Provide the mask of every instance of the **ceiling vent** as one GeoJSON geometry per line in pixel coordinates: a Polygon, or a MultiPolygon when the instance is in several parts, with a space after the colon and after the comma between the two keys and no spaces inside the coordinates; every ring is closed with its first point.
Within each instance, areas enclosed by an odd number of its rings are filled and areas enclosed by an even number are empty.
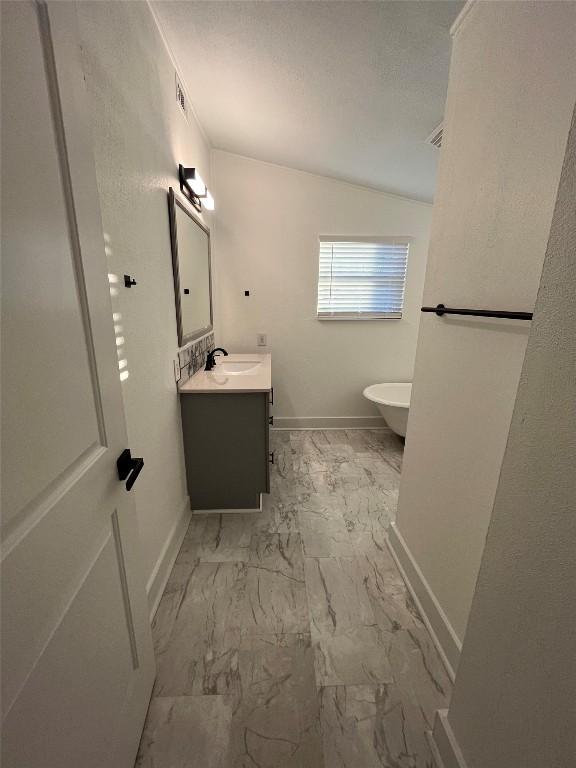
{"type": "Polygon", "coordinates": [[[426,142],[434,146],[439,149],[442,145],[443,131],[443,122],[440,125],[436,127],[434,131],[427,137],[426,142]]]}
{"type": "Polygon", "coordinates": [[[188,107],[187,98],[182,84],[177,73],[175,73],[176,99],[178,103],[180,108],[184,114],[187,119],[188,117],[188,107]]]}

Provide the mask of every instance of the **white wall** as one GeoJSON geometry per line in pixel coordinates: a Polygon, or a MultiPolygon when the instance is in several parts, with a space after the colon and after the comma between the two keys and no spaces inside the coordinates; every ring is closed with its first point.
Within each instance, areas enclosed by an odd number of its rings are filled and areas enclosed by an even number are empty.
{"type": "Polygon", "coordinates": [[[576,415],[574,401],[576,349],[576,116],[575,112],[544,268],[496,498],[448,720],[469,768],[568,768],[576,763],[575,703],[576,661],[575,651],[576,535],[576,415]]]}
{"type": "MultiPolygon", "coordinates": [[[[508,3],[478,2],[472,6],[454,38],[442,153],[424,297],[425,303],[469,307],[533,310],[576,90],[576,3],[508,3]]],[[[457,663],[457,647],[464,635],[503,456],[530,324],[497,320],[443,319],[427,314],[420,326],[414,388],[399,502],[395,550],[406,566],[411,566],[422,601],[430,603],[433,623],[451,625],[456,637],[447,653],[457,663]]]]}
{"type": "Polygon", "coordinates": [[[216,236],[216,314],[221,342],[231,351],[255,351],[256,333],[266,333],[273,356],[273,380],[275,392],[275,423],[282,423],[281,417],[375,417],[378,411],[360,394],[366,385],[381,381],[410,381],[412,377],[431,214],[431,206],[329,179],[219,151],[214,152],[213,167],[218,220],[216,236]],[[316,316],[319,235],[409,235],[414,238],[410,248],[404,317],[400,320],[374,321],[317,321],[316,316]],[[250,297],[244,297],[244,289],[250,290],[250,297]]]}
{"type": "Polygon", "coordinates": [[[130,446],[134,455],[145,457],[145,467],[134,487],[141,535],[145,576],[149,583],[149,599],[153,604],[162,585],[162,571],[153,579],[170,536],[188,511],[178,397],[175,390],[172,361],[178,352],[166,193],[170,185],[178,190],[177,171],[178,163],[199,168],[204,179],[210,183],[210,148],[192,118],[187,123],[175,100],[175,70],[148,7],[145,2],[86,2],[77,3],[85,71],[91,106],[96,165],[104,229],[109,243],[109,271],[121,277],[125,272],[134,276],[138,286],[127,290],[120,281],[117,296],[113,297],[114,310],[120,313],[129,378],[122,384],[130,446]]]}

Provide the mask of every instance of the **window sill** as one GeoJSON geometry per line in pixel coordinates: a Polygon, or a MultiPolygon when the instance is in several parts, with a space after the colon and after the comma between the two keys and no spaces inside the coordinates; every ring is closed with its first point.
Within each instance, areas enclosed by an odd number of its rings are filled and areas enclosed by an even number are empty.
{"type": "Polygon", "coordinates": [[[317,315],[316,319],[320,321],[352,321],[387,320],[402,320],[402,314],[392,315],[378,315],[362,314],[360,315],[317,315]]]}

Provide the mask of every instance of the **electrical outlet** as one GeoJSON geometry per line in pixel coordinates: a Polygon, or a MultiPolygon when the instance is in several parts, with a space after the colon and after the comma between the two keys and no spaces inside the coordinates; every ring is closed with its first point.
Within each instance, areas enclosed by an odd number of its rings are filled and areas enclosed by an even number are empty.
{"type": "Polygon", "coordinates": [[[266,334],[257,334],[257,346],[267,346],[267,338],[266,334]]]}

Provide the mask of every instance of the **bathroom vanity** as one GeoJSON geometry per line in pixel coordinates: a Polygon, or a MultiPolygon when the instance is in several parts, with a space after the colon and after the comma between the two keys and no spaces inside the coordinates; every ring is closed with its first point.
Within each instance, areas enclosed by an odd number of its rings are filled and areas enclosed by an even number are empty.
{"type": "Polygon", "coordinates": [[[273,402],[273,392],[271,382],[271,354],[231,354],[226,357],[220,356],[213,371],[198,371],[179,388],[188,489],[192,511],[245,511],[259,509],[261,505],[261,494],[270,491],[270,464],[275,459],[270,451],[269,430],[272,419],[270,409],[273,402]]]}
{"type": "Polygon", "coordinates": [[[220,356],[211,371],[196,369],[206,358],[207,344],[213,345],[210,245],[210,231],[192,211],[188,201],[182,200],[171,187],[168,192],[168,204],[171,240],[178,342],[180,347],[194,342],[179,354],[180,371],[197,371],[179,387],[188,491],[192,511],[245,511],[261,509],[261,494],[270,491],[270,463],[274,460],[269,448],[270,408],[272,404],[271,359],[269,354],[243,354],[220,356]],[[196,339],[200,349],[193,350],[196,339]]]}

